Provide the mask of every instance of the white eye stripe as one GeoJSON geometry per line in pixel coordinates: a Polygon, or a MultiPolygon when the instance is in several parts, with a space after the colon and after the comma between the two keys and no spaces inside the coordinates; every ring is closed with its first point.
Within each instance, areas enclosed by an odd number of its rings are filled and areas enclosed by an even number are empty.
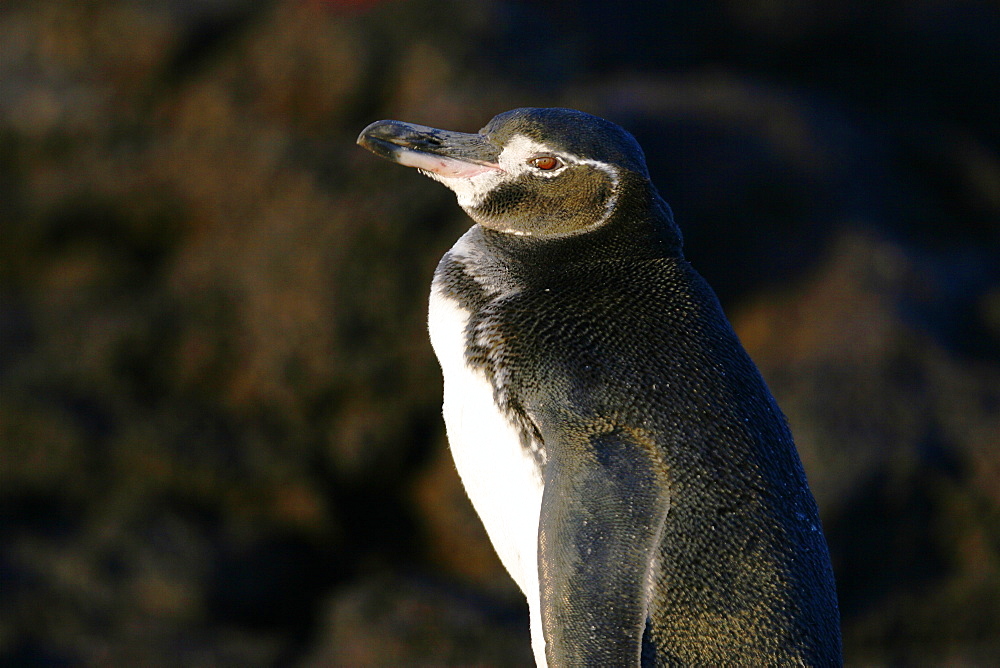
{"type": "Polygon", "coordinates": [[[592,229],[601,225],[608,219],[616,207],[619,196],[619,186],[620,178],[618,170],[611,165],[600,161],[587,159],[589,160],[579,160],[579,164],[587,164],[608,174],[611,181],[611,189],[612,193],[605,204],[605,209],[604,213],[598,221],[587,229],[592,229]]]}
{"type": "Polygon", "coordinates": [[[499,156],[498,163],[504,171],[516,175],[529,171],[537,175],[546,176],[553,176],[562,172],[570,165],[589,165],[607,173],[617,186],[618,176],[618,170],[613,166],[598,160],[580,158],[572,154],[554,150],[547,145],[518,134],[509,141],[499,156]],[[541,170],[532,166],[530,161],[539,157],[554,157],[564,164],[552,170],[541,170]]]}
{"type": "Polygon", "coordinates": [[[553,150],[546,145],[518,134],[509,140],[500,155],[498,161],[502,169],[513,175],[519,175],[527,172],[544,176],[553,176],[563,171],[569,165],[579,161],[574,156],[553,150]],[[553,170],[542,170],[532,166],[531,161],[540,157],[554,157],[563,164],[553,170]]]}
{"type": "Polygon", "coordinates": [[[571,165],[586,165],[606,173],[611,183],[612,195],[605,204],[605,212],[592,227],[600,226],[608,217],[617,205],[620,176],[617,167],[598,160],[581,158],[561,151],[556,151],[545,145],[522,135],[517,135],[509,140],[498,158],[499,170],[492,170],[470,177],[446,177],[435,173],[423,172],[429,177],[442,183],[455,192],[460,206],[467,210],[479,206],[492,191],[502,184],[514,181],[526,173],[547,178],[559,176],[571,165]],[[551,170],[542,170],[531,165],[529,161],[539,157],[553,157],[561,161],[563,165],[551,170]]]}

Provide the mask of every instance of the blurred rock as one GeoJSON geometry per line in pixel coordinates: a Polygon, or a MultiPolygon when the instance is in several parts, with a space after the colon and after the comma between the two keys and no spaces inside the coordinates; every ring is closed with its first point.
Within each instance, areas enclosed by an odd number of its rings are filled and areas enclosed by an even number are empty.
{"type": "Polygon", "coordinates": [[[304,666],[364,666],[417,665],[524,666],[533,664],[529,636],[520,616],[484,605],[484,601],[445,590],[428,583],[396,578],[367,578],[341,591],[331,604],[323,625],[325,641],[303,662],[304,666]]]}

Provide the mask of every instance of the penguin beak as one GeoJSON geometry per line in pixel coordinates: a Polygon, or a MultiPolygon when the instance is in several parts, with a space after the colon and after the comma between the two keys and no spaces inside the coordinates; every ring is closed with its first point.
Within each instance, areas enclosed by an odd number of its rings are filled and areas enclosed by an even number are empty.
{"type": "Polygon", "coordinates": [[[469,178],[486,172],[501,170],[497,162],[499,151],[480,134],[470,134],[443,130],[391,120],[383,120],[371,124],[363,130],[357,140],[358,144],[379,156],[405,166],[411,167],[446,178],[469,178]]]}

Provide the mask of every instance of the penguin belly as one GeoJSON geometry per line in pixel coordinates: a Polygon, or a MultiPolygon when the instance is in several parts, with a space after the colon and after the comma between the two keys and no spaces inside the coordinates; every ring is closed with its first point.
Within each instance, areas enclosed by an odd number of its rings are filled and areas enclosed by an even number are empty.
{"type": "Polygon", "coordinates": [[[543,487],[542,473],[532,454],[523,446],[517,430],[495,403],[492,385],[483,371],[470,367],[466,360],[466,328],[471,314],[439,289],[436,283],[432,288],[429,305],[429,330],[432,346],[441,366],[444,381],[443,412],[450,449],[465,490],[481,520],[502,563],[525,595],[529,605],[533,652],[538,666],[546,666],[541,624],[538,576],[538,529],[543,487]]]}

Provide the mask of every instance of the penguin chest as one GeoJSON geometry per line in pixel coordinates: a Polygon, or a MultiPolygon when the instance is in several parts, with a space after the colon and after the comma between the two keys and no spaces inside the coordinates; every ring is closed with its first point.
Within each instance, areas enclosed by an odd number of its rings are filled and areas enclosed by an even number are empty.
{"type": "Polygon", "coordinates": [[[429,327],[432,346],[442,368],[444,383],[443,413],[451,451],[464,486],[503,564],[525,594],[532,609],[537,608],[539,597],[537,566],[538,525],[541,505],[543,484],[540,468],[529,450],[522,445],[519,433],[494,400],[494,389],[484,371],[470,366],[466,358],[466,330],[471,314],[435,286],[430,296],[429,327]]]}

